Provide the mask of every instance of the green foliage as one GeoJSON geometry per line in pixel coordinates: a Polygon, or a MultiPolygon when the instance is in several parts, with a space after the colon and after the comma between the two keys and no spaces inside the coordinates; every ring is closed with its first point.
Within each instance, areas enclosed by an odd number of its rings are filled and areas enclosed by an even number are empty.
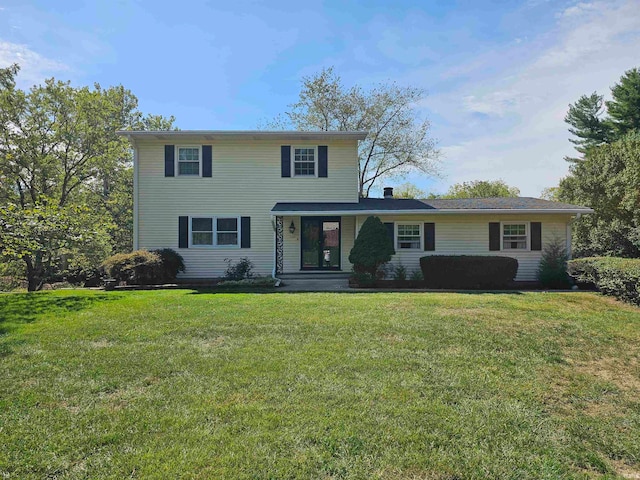
{"type": "Polygon", "coordinates": [[[257,277],[245,278],[237,280],[224,280],[216,284],[216,287],[224,288],[235,287],[257,287],[262,288],[275,287],[276,279],[271,277],[263,276],[259,276],[257,277]]]}
{"type": "Polygon", "coordinates": [[[401,263],[394,265],[393,264],[391,271],[391,275],[393,280],[398,281],[405,281],[407,278],[407,268],[403,265],[401,263]]]}
{"type": "Polygon", "coordinates": [[[575,256],[594,256],[598,255],[632,257],[640,256],[640,176],[640,133],[630,134],[615,142],[590,149],[582,161],[574,164],[570,167],[570,174],[560,182],[559,195],[562,200],[571,203],[589,206],[595,210],[594,214],[586,215],[575,222],[573,241],[575,256]]]}
{"type": "Polygon", "coordinates": [[[227,268],[222,278],[227,281],[238,281],[246,279],[250,279],[254,276],[253,273],[254,264],[246,257],[241,258],[241,259],[234,263],[232,259],[224,259],[227,264],[227,268]]]}
{"type": "Polygon", "coordinates": [[[542,257],[538,268],[537,275],[538,280],[543,287],[548,288],[554,288],[559,289],[568,288],[570,284],[567,274],[567,263],[568,257],[564,243],[561,239],[555,238],[547,243],[542,253],[542,257]]]}
{"type": "Polygon", "coordinates": [[[394,83],[376,85],[368,89],[357,85],[347,88],[331,67],[324,69],[315,75],[303,78],[298,101],[292,105],[286,114],[267,124],[267,128],[279,128],[315,131],[319,130],[356,131],[368,131],[369,135],[359,145],[359,191],[361,197],[367,197],[371,189],[380,179],[401,178],[412,172],[417,171],[431,175],[437,172],[437,152],[434,141],[429,137],[430,123],[422,119],[416,106],[425,97],[425,92],[419,88],[398,86],[394,83]]]}
{"type": "Polygon", "coordinates": [[[183,257],[176,251],[170,248],[165,248],[163,249],[151,250],[151,252],[159,256],[161,261],[163,274],[161,281],[168,282],[175,280],[178,274],[185,271],[185,267],[183,257]]]}
{"type": "Polygon", "coordinates": [[[162,261],[159,255],[145,250],[139,250],[131,253],[114,255],[105,260],[101,266],[107,276],[131,285],[145,285],[159,283],[163,280],[165,273],[163,269],[162,261]]]}
{"type": "MultiPolygon", "coordinates": [[[[62,211],[82,206],[91,209],[92,215],[83,215],[84,231],[89,233],[101,247],[88,249],[85,242],[71,242],[63,249],[57,251],[66,257],[53,258],[50,251],[31,249],[19,256],[24,263],[31,290],[42,285],[43,275],[64,276],[82,270],[95,269],[98,263],[88,264],[115,251],[127,251],[131,249],[132,225],[132,151],[126,139],[117,136],[115,132],[122,129],[171,128],[174,119],[157,116],[145,116],[139,111],[137,98],[128,90],[121,86],[103,88],[97,84],[92,87],[73,87],[71,83],[50,79],[25,91],[16,88],[15,78],[20,68],[14,65],[0,71],[0,204],[24,210],[27,216],[35,209],[56,207],[62,211]],[[69,258],[77,264],[69,267],[69,258]],[[102,246],[108,246],[106,254],[102,246]],[[95,225],[103,226],[96,230],[95,225]]],[[[28,229],[35,228],[23,223],[16,226],[16,230],[25,227],[22,236],[26,238],[28,229]]],[[[40,229],[52,228],[50,222],[40,229]]],[[[32,216],[35,222],[42,221],[32,216]]]]}
{"type": "Polygon", "coordinates": [[[502,180],[489,181],[477,180],[455,184],[451,186],[448,192],[438,198],[452,199],[459,198],[481,198],[504,197],[515,197],[519,196],[520,192],[518,188],[509,186],[502,180]]]}
{"type": "Polygon", "coordinates": [[[419,188],[413,184],[406,182],[394,188],[394,198],[415,199],[422,199],[427,198],[427,193],[419,188]]]}
{"type": "Polygon", "coordinates": [[[30,208],[21,208],[13,204],[0,206],[0,255],[16,261],[22,261],[26,266],[29,291],[41,289],[44,282],[66,271],[79,270],[90,270],[92,265],[96,266],[109,250],[104,227],[88,208],[77,206],[60,207],[53,205],[36,205],[30,208]]]}
{"type": "Polygon", "coordinates": [[[409,280],[413,282],[423,282],[424,280],[424,276],[421,269],[415,269],[413,270],[412,270],[409,276],[409,280]]]}
{"type": "Polygon", "coordinates": [[[433,255],[420,257],[420,264],[426,286],[430,288],[479,289],[506,288],[511,287],[517,273],[518,263],[516,258],[496,256],[470,256],[465,255],[455,256],[433,255]]]}
{"type": "Polygon", "coordinates": [[[611,119],[610,120],[614,130],[619,137],[633,131],[640,132],[640,70],[634,68],[625,72],[620,81],[611,88],[612,100],[605,102],[611,119]]]}
{"type": "Polygon", "coordinates": [[[588,283],[593,284],[603,293],[633,304],[640,305],[640,259],[633,259],[609,257],[589,257],[568,261],[568,272],[580,283],[588,283]]]}
{"type": "MultiPolygon", "coordinates": [[[[599,95],[595,92],[588,96],[583,95],[573,104],[569,106],[568,112],[564,119],[566,123],[570,125],[569,132],[578,138],[568,140],[574,144],[577,151],[583,154],[587,152],[588,149],[608,142],[611,137],[611,127],[609,123],[601,118],[604,112],[603,96],[599,95]]],[[[572,161],[576,159],[566,159],[572,161]]]]}
{"type": "Polygon", "coordinates": [[[352,264],[355,272],[369,274],[371,278],[376,278],[381,266],[390,260],[395,253],[393,242],[389,237],[387,229],[377,216],[369,216],[362,225],[349,256],[349,260],[352,264]]]}

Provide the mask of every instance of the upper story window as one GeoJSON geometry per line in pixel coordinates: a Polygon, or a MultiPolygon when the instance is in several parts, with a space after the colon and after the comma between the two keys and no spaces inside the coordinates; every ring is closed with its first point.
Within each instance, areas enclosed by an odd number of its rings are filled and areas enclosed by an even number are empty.
{"type": "Polygon", "coordinates": [[[420,224],[397,224],[397,249],[421,249],[421,231],[420,224]]]}
{"type": "Polygon", "coordinates": [[[240,246],[239,221],[239,217],[191,217],[191,246],[240,246]]]}
{"type": "Polygon", "coordinates": [[[502,223],[502,246],[503,250],[527,250],[529,243],[529,228],[528,223],[523,222],[519,223],[502,223]]]}
{"type": "Polygon", "coordinates": [[[177,172],[179,176],[199,176],[201,167],[201,148],[198,146],[177,146],[177,172]]]}
{"type": "Polygon", "coordinates": [[[312,177],[316,176],[316,164],[317,160],[316,149],[315,147],[293,147],[293,172],[294,176],[308,176],[312,177]]]}

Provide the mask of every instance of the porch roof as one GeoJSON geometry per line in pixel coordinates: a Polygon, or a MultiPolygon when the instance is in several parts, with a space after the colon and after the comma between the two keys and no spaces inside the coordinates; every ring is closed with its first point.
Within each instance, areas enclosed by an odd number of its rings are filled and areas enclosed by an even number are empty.
{"type": "Polygon", "coordinates": [[[327,214],[348,216],[359,215],[371,215],[398,214],[402,215],[419,214],[472,214],[509,213],[584,214],[593,212],[591,208],[558,202],[554,202],[530,197],[499,198],[439,199],[424,199],[364,198],[356,202],[279,202],[272,208],[271,213],[277,216],[296,216],[303,215],[314,216],[327,214]]]}

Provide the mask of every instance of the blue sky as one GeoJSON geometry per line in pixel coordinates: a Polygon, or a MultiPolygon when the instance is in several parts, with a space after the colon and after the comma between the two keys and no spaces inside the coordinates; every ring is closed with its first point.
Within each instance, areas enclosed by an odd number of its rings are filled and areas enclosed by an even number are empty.
{"type": "Polygon", "coordinates": [[[533,0],[515,1],[450,1],[256,2],[136,1],[74,2],[58,0],[35,2],[0,0],[0,67],[15,62],[21,63],[20,87],[27,87],[51,76],[82,85],[98,82],[104,86],[122,84],[137,94],[142,111],[174,116],[181,129],[252,129],[281,112],[297,98],[301,78],[333,65],[347,86],[356,83],[365,86],[388,81],[424,88],[429,94],[416,108],[432,122],[432,134],[442,152],[441,178],[429,179],[414,174],[408,179],[428,191],[444,192],[451,183],[480,179],[502,179],[519,188],[523,195],[538,196],[543,188],[555,185],[568,169],[563,157],[572,152],[563,118],[568,104],[592,90],[608,95],[610,86],[628,69],[640,65],[640,0],[582,2],[533,0]]]}

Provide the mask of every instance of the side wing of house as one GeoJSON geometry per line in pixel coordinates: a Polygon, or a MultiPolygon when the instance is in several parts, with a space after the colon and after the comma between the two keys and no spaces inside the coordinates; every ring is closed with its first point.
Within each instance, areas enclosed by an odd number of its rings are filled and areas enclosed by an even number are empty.
{"type": "MultiPolygon", "coordinates": [[[[409,272],[420,268],[419,261],[420,257],[430,255],[494,255],[511,257],[518,260],[517,281],[536,281],[538,268],[544,248],[551,242],[560,242],[569,252],[571,244],[570,222],[573,216],[564,214],[515,214],[503,215],[458,214],[454,215],[426,215],[404,216],[380,215],[381,219],[393,233],[394,246],[396,253],[390,263],[394,265],[403,265],[409,272]]],[[[358,217],[357,221],[358,227],[363,223],[366,217],[358,217]]]]}

